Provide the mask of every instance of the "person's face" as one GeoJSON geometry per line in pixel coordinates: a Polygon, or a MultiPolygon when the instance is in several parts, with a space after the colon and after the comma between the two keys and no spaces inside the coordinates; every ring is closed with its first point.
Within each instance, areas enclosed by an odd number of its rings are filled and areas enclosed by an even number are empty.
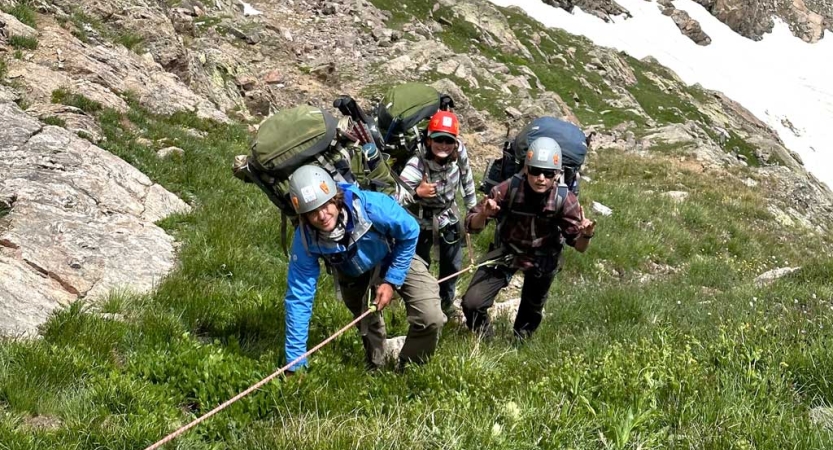
{"type": "Polygon", "coordinates": [[[528,167],[526,168],[527,172],[527,179],[528,183],[534,192],[539,193],[543,193],[551,189],[556,179],[557,179],[558,171],[551,169],[543,169],[535,167],[528,167]]]}
{"type": "Polygon", "coordinates": [[[339,211],[335,202],[329,201],[315,210],[305,214],[305,216],[312,227],[324,232],[329,232],[336,228],[339,211]]]}
{"type": "Polygon", "coordinates": [[[450,156],[456,148],[457,143],[456,139],[454,139],[448,136],[439,136],[439,137],[430,139],[431,143],[430,144],[432,153],[439,159],[444,159],[450,156]]]}

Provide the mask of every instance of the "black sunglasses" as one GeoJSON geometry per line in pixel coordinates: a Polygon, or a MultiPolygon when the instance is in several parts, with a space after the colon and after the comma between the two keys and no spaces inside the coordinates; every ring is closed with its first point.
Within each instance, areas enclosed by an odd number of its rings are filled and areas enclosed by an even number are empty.
{"type": "Polygon", "coordinates": [[[441,136],[436,138],[432,138],[432,141],[436,142],[440,144],[453,144],[457,141],[456,140],[450,137],[446,136],[441,136]]]}
{"type": "Polygon", "coordinates": [[[543,174],[545,178],[550,179],[556,178],[557,170],[539,168],[537,167],[533,167],[529,166],[527,169],[529,175],[536,177],[543,174]]]}

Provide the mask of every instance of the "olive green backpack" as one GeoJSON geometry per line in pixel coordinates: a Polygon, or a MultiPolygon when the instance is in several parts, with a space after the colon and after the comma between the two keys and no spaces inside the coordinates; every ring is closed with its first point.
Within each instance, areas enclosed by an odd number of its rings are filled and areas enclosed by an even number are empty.
{"type": "Polygon", "coordinates": [[[238,155],[234,161],[233,172],[236,177],[246,182],[252,182],[260,188],[282,213],[282,236],[285,242],[286,217],[292,218],[294,223],[296,214],[289,200],[288,186],[290,175],[299,167],[309,164],[316,165],[328,171],[335,181],[355,184],[362,189],[394,193],[397,185],[387,165],[380,159],[376,161],[368,160],[361,148],[352,137],[350,128],[352,124],[346,117],[339,120],[325,110],[307,105],[301,105],[282,110],[269,117],[261,124],[253,141],[250,155],[238,155]]]}
{"type": "Polygon", "coordinates": [[[385,142],[385,152],[390,155],[390,166],[397,173],[401,172],[410,157],[418,154],[423,151],[424,133],[430,118],[441,109],[452,109],[454,104],[450,96],[441,94],[433,87],[420,83],[410,82],[395,86],[386,91],[375,110],[376,121],[378,125],[385,142]]]}

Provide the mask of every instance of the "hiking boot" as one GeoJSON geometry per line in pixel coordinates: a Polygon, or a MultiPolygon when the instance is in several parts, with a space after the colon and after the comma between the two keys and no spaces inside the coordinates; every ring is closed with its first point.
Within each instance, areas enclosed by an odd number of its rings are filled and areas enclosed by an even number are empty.
{"type": "Polygon", "coordinates": [[[394,372],[398,374],[404,374],[409,364],[409,362],[401,358],[399,358],[394,368],[394,372]]]}
{"type": "Polygon", "coordinates": [[[532,337],[533,331],[525,329],[514,329],[513,332],[514,337],[517,343],[521,344],[525,342],[532,337]]]}
{"type": "Polygon", "coordinates": [[[479,328],[480,329],[473,330],[479,339],[484,342],[490,342],[494,339],[496,334],[494,328],[491,324],[487,325],[479,328]]]}

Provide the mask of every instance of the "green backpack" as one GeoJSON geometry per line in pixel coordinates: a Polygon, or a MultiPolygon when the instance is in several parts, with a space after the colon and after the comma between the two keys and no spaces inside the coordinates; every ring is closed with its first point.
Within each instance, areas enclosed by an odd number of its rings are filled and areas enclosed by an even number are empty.
{"type": "Polygon", "coordinates": [[[380,191],[390,194],[396,191],[396,182],[392,176],[389,168],[380,157],[375,160],[368,159],[355,139],[352,130],[353,123],[346,117],[339,121],[328,112],[312,106],[302,105],[280,111],[266,119],[260,126],[251,146],[251,155],[237,155],[233,165],[233,172],[236,177],[246,182],[252,182],[260,188],[282,213],[282,235],[285,243],[286,216],[292,218],[294,224],[296,215],[289,199],[289,177],[297,168],[307,164],[317,165],[328,171],[335,181],[355,184],[362,189],[380,191]]]}
{"type": "Polygon", "coordinates": [[[433,87],[420,83],[411,82],[398,85],[389,89],[378,104],[375,111],[376,120],[385,142],[385,152],[390,155],[390,166],[397,173],[401,172],[410,157],[423,150],[424,132],[430,118],[441,109],[453,108],[453,100],[447,95],[441,94],[433,87]]]}

